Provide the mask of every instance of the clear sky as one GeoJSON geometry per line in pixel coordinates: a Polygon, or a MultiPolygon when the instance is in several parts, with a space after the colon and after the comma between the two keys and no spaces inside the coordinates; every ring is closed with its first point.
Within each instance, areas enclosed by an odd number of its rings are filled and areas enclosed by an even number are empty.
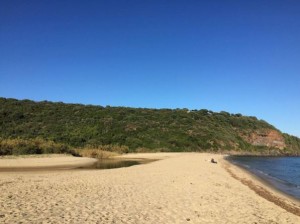
{"type": "Polygon", "coordinates": [[[89,0],[41,0],[0,0],[0,96],[9,98],[71,102],[76,103],[118,106],[161,108],[174,108],[207,109],[256,116],[269,122],[284,132],[300,137],[300,0],[294,0],[227,0],[204,1],[198,0],[118,0],[93,1],[89,0]]]}

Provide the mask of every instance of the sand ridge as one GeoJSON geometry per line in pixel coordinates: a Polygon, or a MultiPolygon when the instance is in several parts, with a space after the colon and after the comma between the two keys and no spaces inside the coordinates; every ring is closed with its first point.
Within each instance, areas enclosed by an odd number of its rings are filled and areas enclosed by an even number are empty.
{"type": "MultiPolygon", "coordinates": [[[[223,166],[228,163],[223,160],[223,156],[203,153],[183,153],[181,154],[171,154],[163,155],[161,160],[152,163],[129,167],[110,170],[77,170],[42,173],[0,173],[0,222],[5,223],[119,223],[264,223],[300,223],[300,217],[291,213],[258,195],[248,187],[233,177],[223,166]],[[217,160],[218,164],[209,163],[212,157],[217,160]]],[[[159,157],[159,154],[134,155],[140,158],[148,158],[159,157]]]]}

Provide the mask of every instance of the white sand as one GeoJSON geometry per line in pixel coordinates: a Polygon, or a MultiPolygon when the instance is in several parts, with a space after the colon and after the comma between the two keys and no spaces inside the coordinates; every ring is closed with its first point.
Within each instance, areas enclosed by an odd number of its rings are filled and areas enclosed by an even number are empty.
{"type": "MultiPolygon", "coordinates": [[[[139,223],[260,223],[300,223],[300,217],[267,200],[256,193],[246,185],[236,178],[250,181],[255,185],[260,183],[243,171],[229,164],[219,155],[192,153],[184,153],[182,154],[142,154],[134,155],[135,158],[157,158],[161,156],[163,160],[147,164],[110,170],[82,170],[39,172],[9,173],[0,173],[0,223],[139,223]],[[209,163],[212,156],[217,160],[218,164],[209,163]]],[[[299,204],[288,199],[283,199],[294,206],[300,208],[299,204]]],[[[276,192],[272,192],[275,197],[276,192]]]]}

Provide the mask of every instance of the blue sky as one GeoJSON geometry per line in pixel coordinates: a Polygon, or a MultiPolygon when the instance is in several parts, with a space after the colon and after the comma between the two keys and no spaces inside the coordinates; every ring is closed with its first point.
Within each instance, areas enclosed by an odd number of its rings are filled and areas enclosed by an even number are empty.
{"type": "Polygon", "coordinates": [[[34,0],[29,1],[1,0],[0,5],[0,96],[21,99],[44,100],[103,105],[138,107],[207,109],[256,116],[269,122],[284,132],[300,136],[300,119],[299,115],[300,103],[300,2],[296,0],[264,0],[240,1],[227,0],[204,1],[148,0],[90,1],[34,0]]]}

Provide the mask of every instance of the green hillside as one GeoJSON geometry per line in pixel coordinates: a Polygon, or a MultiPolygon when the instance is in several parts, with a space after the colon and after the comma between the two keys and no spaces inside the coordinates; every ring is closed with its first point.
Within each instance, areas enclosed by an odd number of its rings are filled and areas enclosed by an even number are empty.
{"type": "MultiPolygon", "coordinates": [[[[131,152],[142,151],[224,151],[228,150],[256,152],[273,150],[281,154],[300,154],[300,140],[295,137],[282,133],[266,122],[255,117],[243,116],[239,114],[230,114],[226,112],[217,113],[207,110],[167,109],[151,109],[84,105],[76,104],[55,103],[46,101],[40,102],[0,98],[0,143],[8,139],[15,140],[35,140],[44,141],[48,148],[55,145],[61,147],[63,145],[69,148],[112,146],[121,146],[131,152]],[[254,133],[265,133],[272,129],[281,136],[286,146],[281,149],[264,145],[253,144],[246,139],[254,133]]],[[[0,148],[3,152],[5,147],[2,143],[0,148]]]]}

